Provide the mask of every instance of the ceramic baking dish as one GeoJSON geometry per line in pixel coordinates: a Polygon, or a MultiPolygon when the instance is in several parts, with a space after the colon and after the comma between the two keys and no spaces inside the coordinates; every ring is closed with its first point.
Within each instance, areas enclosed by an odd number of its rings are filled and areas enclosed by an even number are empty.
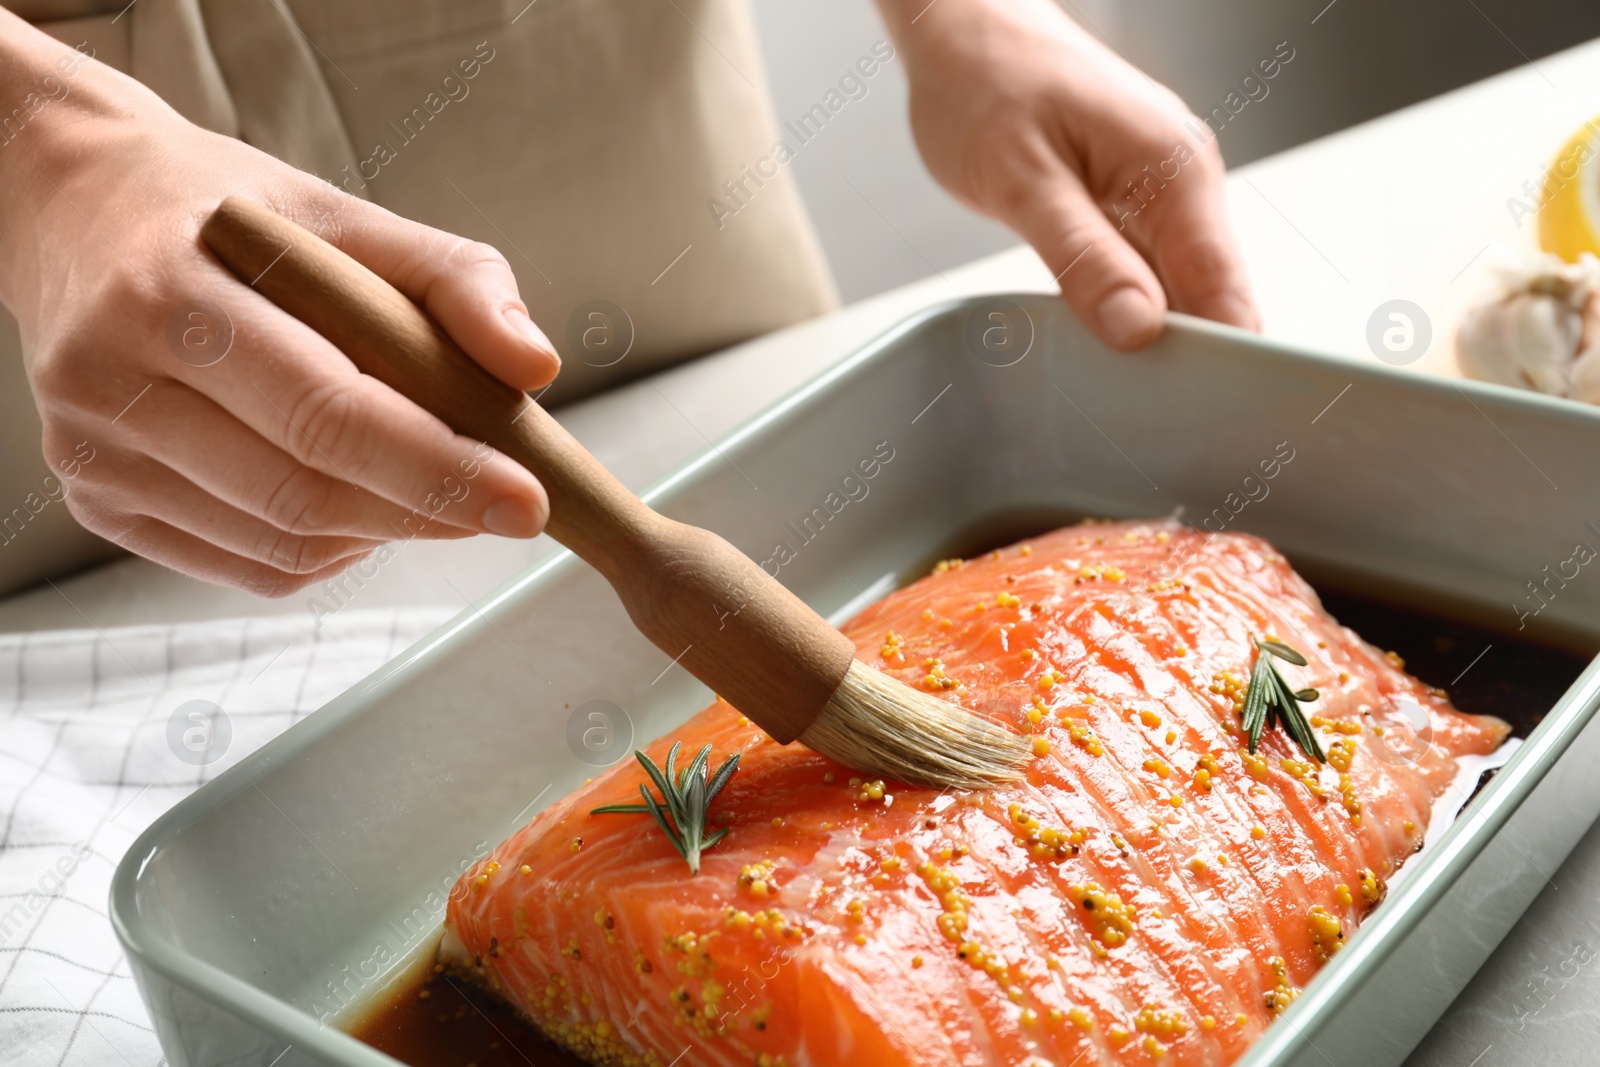
{"type": "MultiPolygon", "coordinates": [[[[1104,350],[1053,298],[1022,296],[947,304],[916,316],[736,432],[656,486],[648,497],[664,513],[716,529],[759,561],[790,545],[780,578],[825,614],[835,615],[912,577],[984,524],[1020,537],[1080,516],[1167,515],[1266,535],[1303,565],[1573,643],[1600,648],[1600,572],[1550,584],[1546,567],[1570,568],[1576,541],[1600,542],[1600,413],[1562,401],[1283,349],[1247,334],[1179,317],[1153,349],[1130,356],[1104,350]],[[826,524],[804,525],[863,457],[893,455],[826,524]],[[1242,480],[1283,446],[1293,451],[1264,498],[1242,480]]],[[[616,598],[594,573],[565,553],[519,577],[166,813],[130,849],[113,882],[111,915],[172,1066],[381,1067],[395,1062],[339,1032],[335,1023],[430,949],[454,875],[527,818],[638,741],[662,734],[705,704],[708,693],[632,630],[616,598]]],[[[1600,662],[1590,664],[1514,757],[1250,1053],[1250,1067],[1398,1065],[1489,953],[1600,811],[1599,730],[1586,729],[1600,701],[1600,662]]]]}

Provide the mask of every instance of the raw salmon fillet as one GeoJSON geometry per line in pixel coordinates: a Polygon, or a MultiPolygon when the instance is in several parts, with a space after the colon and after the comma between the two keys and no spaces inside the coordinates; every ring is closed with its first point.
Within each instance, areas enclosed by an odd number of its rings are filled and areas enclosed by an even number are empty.
{"type": "Polygon", "coordinates": [[[951,562],[864,612],[846,627],[862,661],[1035,738],[1022,781],[994,791],[957,794],[863,780],[800,746],[779,747],[721,700],[648,749],[659,764],[674,739],[691,755],[710,743],[713,765],[742,752],[738,773],[712,806],[706,829],[730,828],[695,877],[649,815],[589,813],[596,805],[637,802],[644,771],[630,759],[548,809],[463,876],[446,921],[465,966],[557,1041],[592,1063],[606,1065],[954,1065],[1225,1064],[1238,1058],[1383,896],[1386,877],[1421,845],[1434,802],[1456,776],[1458,755],[1493,751],[1509,732],[1500,720],[1465,715],[1329,616],[1280,554],[1254,536],[1199,534],[1169,522],[1085,523],[965,563],[951,562]],[[1268,728],[1256,756],[1247,754],[1239,716],[1259,637],[1273,637],[1306,655],[1308,667],[1279,666],[1292,687],[1315,686],[1321,698],[1304,707],[1330,761],[1315,765],[1280,728],[1268,728]],[[1398,705],[1406,697],[1425,710],[1429,725],[1414,735],[1398,705]]]}

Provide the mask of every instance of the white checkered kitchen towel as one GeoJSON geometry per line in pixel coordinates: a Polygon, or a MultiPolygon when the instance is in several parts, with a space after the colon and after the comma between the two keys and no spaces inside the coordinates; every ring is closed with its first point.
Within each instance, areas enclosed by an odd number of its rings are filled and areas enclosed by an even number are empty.
{"type": "Polygon", "coordinates": [[[175,802],[368,674],[450,616],[448,609],[346,611],[314,620],[303,615],[112,629],[0,635],[0,1064],[36,1067],[159,1067],[165,1062],[106,914],[111,873],[138,833],[175,802]]]}

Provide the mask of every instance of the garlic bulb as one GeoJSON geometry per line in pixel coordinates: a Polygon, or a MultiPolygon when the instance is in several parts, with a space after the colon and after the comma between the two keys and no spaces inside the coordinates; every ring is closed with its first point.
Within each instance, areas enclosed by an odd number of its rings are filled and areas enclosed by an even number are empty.
{"type": "Polygon", "coordinates": [[[1586,254],[1578,264],[1569,264],[1550,254],[1521,254],[1501,249],[1496,264],[1500,291],[1497,298],[1468,310],[1457,329],[1457,356],[1463,372],[1472,378],[1600,404],[1600,267],[1600,260],[1586,254]]]}

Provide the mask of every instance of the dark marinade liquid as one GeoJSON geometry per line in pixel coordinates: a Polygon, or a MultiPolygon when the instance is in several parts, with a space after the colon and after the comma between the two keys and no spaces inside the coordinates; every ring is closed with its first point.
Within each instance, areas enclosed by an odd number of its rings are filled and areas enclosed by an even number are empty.
{"type": "Polygon", "coordinates": [[[496,998],[470,985],[444,975],[430,974],[419,976],[391,995],[391,1000],[375,1006],[359,1023],[348,1028],[352,1036],[412,1067],[584,1067],[583,1062],[546,1040],[535,1027],[523,1021],[496,998]]]}

